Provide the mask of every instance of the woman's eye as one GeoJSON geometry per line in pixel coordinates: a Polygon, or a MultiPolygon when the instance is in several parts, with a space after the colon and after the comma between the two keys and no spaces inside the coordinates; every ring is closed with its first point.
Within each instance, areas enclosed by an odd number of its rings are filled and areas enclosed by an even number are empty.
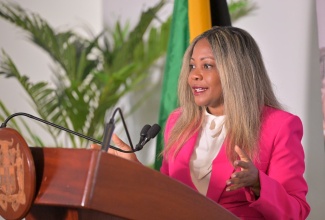
{"type": "Polygon", "coordinates": [[[195,69],[195,66],[192,64],[189,65],[190,70],[195,69]]]}
{"type": "Polygon", "coordinates": [[[213,66],[209,64],[208,64],[204,64],[204,68],[207,69],[209,69],[213,66]]]}

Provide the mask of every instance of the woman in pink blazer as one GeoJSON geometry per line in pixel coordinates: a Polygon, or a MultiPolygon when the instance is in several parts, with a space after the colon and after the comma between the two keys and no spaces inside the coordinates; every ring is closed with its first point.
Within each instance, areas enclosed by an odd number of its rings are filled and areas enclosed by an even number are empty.
{"type": "MultiPolygon", "coordinates": [[[[171,114],[165,127],[165,147],[162,153],[163,161],[161,172],[189,186],[218,203],[242,219],[306,219],[310,211],[306,198],[308,187],[303,175],[305,170],[304,153],[301,143],[303,132],[302,123],[298,117],[282,110],[281,106],[275,96],[258,47],[253,38],[244,30],[233,27],[214,27],[196,38],[188,48],[184,56],[182,68],[179,79],[178,93],[180,107],[171,114]]],[[[119,146],[126,147],[117,136],[113,135],[113,141],[119,146]]],[[[136,155],[120,155],[136,161],[136,155]]]]}
{"type": "MultiPolygon", "coordinates": [[[[260,153],[259,162],[254,163],[258,171],[259,179],[261,188],[258,200],[247,186],[233,191],[226,191],[227,186],[226,182],[235,171],[234,166],[229,162],[226,152],[226,143],[223,144],[219,153],[212,163],[212,172],[206,196],[215,201],[242,219],[306,219],[310,209],[306,201],[307,185],[303,177],[304,169],[304,153],[301,145],[302,131],[302,124],[298,117],[286,112],[269,107],[264,107],[262,119],[262,123],[261,136],[259,141],[260,153]]],[[[184,145],[173,160],[163,160],[163,164],[161,168],[161,172],[197,190],[191,179],[190,170],[190,159],[199,135],[199,131],[196,131],[184,145]]],[[[167,122],[165,132],[165,142],[173,126],[181,114],[181,110],[177,110],[171,114],[167,122]]]]}

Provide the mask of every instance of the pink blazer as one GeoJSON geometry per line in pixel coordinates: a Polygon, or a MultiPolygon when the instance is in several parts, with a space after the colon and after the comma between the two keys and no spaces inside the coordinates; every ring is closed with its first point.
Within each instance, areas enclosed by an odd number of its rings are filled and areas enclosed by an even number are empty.
{"type": "MultiPolygon", "coordinates": [[[[260,149],[260,162],[255,164],[259,171],[259,175],[261,188],[260,196],[256,201],[253,194],[248,188],[244,188],[234,191],[229,192],[225,191],[226,187],[226,182],[235,170],[227,158],[224,143],[216,158],[214,159],[210,182],[207,193],[207,197],[218,203],[242,219],[270,219],[274,220],[289,219],[306,219],[310,211],[310,208],[306,200],[306,196],[308,189],[307,184],[303,176],[305,169],[303,148],[301,142],[303,131],[301,120],[296,116],[284,111],[268,107],[264,107],[261,131],[259,143],[260,149]]],[[[198,136],[198,131],[185,143],[175,159],[168,159],[164,158],[162,163],[161,172],[187,185],[197,191],[191,179],[189,162],[198,136]]],[[[179,108],[169,116],[165,129],[165,143],[167,142],[170,131],[181,113],[179,108]]]]}

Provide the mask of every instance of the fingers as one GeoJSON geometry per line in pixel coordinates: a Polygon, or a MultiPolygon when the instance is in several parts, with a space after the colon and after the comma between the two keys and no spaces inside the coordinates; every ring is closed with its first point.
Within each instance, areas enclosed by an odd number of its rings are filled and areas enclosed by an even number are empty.
{"type": "Polygon", "coordinates": [[[240,171],[242,172],[236,172],[232,174],[230,179],[226,182],[228,191],[232,190],[236,190],[243,187],[250,186],[251,184],[251,178],[249,172],[245,171],[240,171]]]}
{"type": "MultiPolygon", "coordinates": [[[[101,150],[102,146],[97,144],[91,144],[90,147],[90,149],[97,150],[101,150]]],[[[109,148],[107,152],[108,153],[116,155],[116,150],[114,150],[110,148],[109,148]]]]}
{"type": "Polygon", "coordinates": [[[90,148],[96,150],[100,150],[101,149],[101,145],[95,144],[91,144],[90,148]]]}
{"type": "MultiPolygon", "coordinates": [[[[140,162],[137,158],[136,154],[134,153],[127,153],[121,152],[111,148],[108,148],[108,149],[107,153],[129,160],[140,163],[140,162]]],[[[131,151],[131,147],[124,142],[115,134],[112,135],[112,140],[116,146],[125,151],[131,151]]],[[[93,144],[91,144],[90,148],[93,149],[99,150],[102,148],[101,145],[93,144]]]]}
{"type": "Polygon", "coordinates": [[[115,134],[112,135],[112,140],[117,146],[123,150],[131,150],[131,147],[129,146],[124,142],[115,134]]]}
{"type": "Polygon", "coordinates": [[[235,168],[240,168],[240,171],[238,171],[232,174],[231,177],[226,183],[227,186],[226,191],[230,191],[239,189],[243,187],[250,187],[256,184],[259,180],[258,174],[258,170],[247,155],[241,148],[236,145],[234,149],[235,151],[238,155],[240,159],[241,160],[237,160],[233,163],[235,168]]]}
{"type": "MultiPolygon", "coordinates": [[[[131,147],[129,146],[124,142],[115,134],[112,135],[112,140],[116,146],[117,145],[120,149],[127,151],[131,150],[131,147]]],[[[91,144],[90,147],[92,149],[99,150],[103,147],[101,145],[95,144],[91,144]]],[[[110,153],[112,153],[116,151],[114,150],[110,148],[109,148],[107,152],[110,153]]]]}
{"type": "Polygon", "coordinates": [[[107,151],[107,153],[115,155],[118,155],[118,152],[115,150],[111,148],[110,147],[107,151]]]}
{"type": "Polygon", "coordinates": [[[234,162],[234,167],[236,168],[240,167],[238,168],[241,168],[241,170],[244,170],[249,168],[249,163],[247,162],[242,161],[238,160],[234,162]]]}
{"type": "Polygon", "coordinates": [[[239,156],[241,161],[249,162],[250,160],[250,159],[247,155],[241,148],[236,145],[235,147],[235,151],[238,155],[239,156]]]}
{"type": "MultiPolygon", "coordinates": [[[[125,159],[140,163],[138,159],[137,158],[135,153],[125,153],[117,151],[113,149],[109,148],[108,153],[118,156],[125,159]]],[[[116,146],[117,146],[121,149],[125,151],[131,151],[131,147],[124,142],[115,134],[112,135],[112,140],[116,146]]]]}
{"type": "Polygon", "coordinates": [[[249,157],[247,155],[241,148],[236,145],[235,147],[235,151],[238,155],[240,158],[240,160],[236,160],[234,163],[234,167],[236,168],[240,167],[241,169],[242,170],[247,169],[249,168],[249,164],[251,161],[249,157]]]}

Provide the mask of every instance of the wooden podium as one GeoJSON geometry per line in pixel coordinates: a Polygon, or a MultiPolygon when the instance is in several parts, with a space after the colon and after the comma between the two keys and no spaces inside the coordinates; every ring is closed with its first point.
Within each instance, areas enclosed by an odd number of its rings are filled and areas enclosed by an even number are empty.
{"type": "MultiPolygon", "coordinates": [[[[169,219],[239,219],[216,203],[186,186],[154,170],[139,164],[97,150],[81,149],[51,148],[28,147],[26,143],[16,131],[8,128],[0,128],[0,185],[1,198],[0,205],[0,215],[7,219],[15,219],[14,204],[8,197],[9,193],[2,190],[4,185],[1,178],[6,172],[1,171],[10,169],[10,163],[3,163],[2,155],[14,148],[17,155],[18,150],[22,156],[20,162],[25,159],[24,166],[25,174],[24,178],[25,182],[24,188],[19,185],[19,189],[23,188],[27,197],[25,204],[25,211],[20,211],[27,220],[34,219],[44,219],[48,220],[55,219],[138,219],[169,219]],[[4,200],[7,205],[6,211],[1,208],[4,200]],[[11,142],[4,150],[4,143],[11,142]]],[[[17,189],[15,193],[9,196],[19,194],[17,189]]],[[[23,202],[18,209],[24,207],[23,202]]],[[[15,167],[18,174],[18,166],[15,167]]]]}

